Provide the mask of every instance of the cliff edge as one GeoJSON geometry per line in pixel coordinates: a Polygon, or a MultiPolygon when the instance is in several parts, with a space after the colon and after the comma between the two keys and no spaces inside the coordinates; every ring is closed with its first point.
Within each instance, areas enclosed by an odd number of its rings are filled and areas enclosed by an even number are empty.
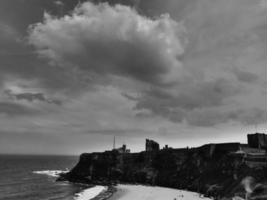
{"type": "MultiPolygon", "coordinates": [[[[212,196],[218,199],[224,198],[226,199],[235,196],[239,196],[245,198],[246,193],[245,189],[241,183],[247,177],[253,177],[253,181],[262,183],[267,182],[267,167],[259,162],[251,162],[244,153],[244,149],[248,147],[239,143],[227,143],[223,144],[209,144],[196,148],[172,149],[174,148],[152,149],[138,153],[120,152],[116,149],[99,153],[85,153],[81,155],[78,164],[68,173],[62,175],[60,179],[75,182],[80,182],[92,184],[105,184],[122,183],[145,184],[175,188],[193,191],[202,193],[208,196],[212,196]]],[[[252,187],[253,184],[251,180],[246,187],[252,187]]],[[[264,185],[262,185],[261,194],[265,193],[264,185]]],[[[250,198],[253,199],[267,199],[265,195],[265,198],[250,198]]],[[[252,188],[250,193],[254,192],[252,188]]],[[[253,196],[253,194],[248,195],[253,196]]]]}

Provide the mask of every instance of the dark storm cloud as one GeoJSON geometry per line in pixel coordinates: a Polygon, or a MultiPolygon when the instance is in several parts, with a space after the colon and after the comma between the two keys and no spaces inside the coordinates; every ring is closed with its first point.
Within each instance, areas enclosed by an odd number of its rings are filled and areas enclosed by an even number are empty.
{"type": "MultiPolygon", "coordinates": [[[[186,121],[192,125],[201,125],[205,126],[210,121],[209,116],[205,118],[201,117],[201,121],[195,122],[197,120],[191,119],[193,114],[198,110],[197,114],[205,116],[205,112],[211,108],[223,106],[227,104],[227,99],[236,95],[242,91],[242,90],[238,84],[232,80],[218,79],[214,81],[200,82],[195,82],[188,81],[186,85],[184,82],[180,88],[176,86],[173,91],[168,88],[159,88],[154,87],[140,95],[136,96],[132,96],[128,94],[123,95],[130,100],[135,101],[136,103],[135,109],[140,111],[145,110],[149,110],[154,114],[162,116],[169,119],[174,122],[179,122],[186,121]]],[[[219,116],[217,122],[219,123],[227,121],[219,116]]],[[[139,116],[145,117],[147,115],[141,112],[136,115],[139,116]]],[[[211,120],[210,124],[215,125],[214,120],[211,120]]],[[[215,111],[220,115],[220,108],[215,111]]],[[[210,111],[207,112],[211,115],[210,111]]],[[[227,119],[231,120],[230,117],[227,119]]]]}
{"type": "Polygon", "coordinates": [[[81,73],[77,70],[65,67],[64,69],[56,66],[52,67],[48,64],[47,60],[38,57],[38,56],[31,48],[27,47],[23,47],[22,52],[10,52],[10,54],[0,54],[0,77],[2,77],[0,81],[0,86],[8,79],[18,79],[31,80],[35,81],[35,87],[46,88],[44,89],[49,90],[52,92],[56,92],[63,91],[67,94],[71,93],[75,93],[75,91],[79,91],[86,87],[85,83],[87,84],[91,82],[85,75],[81,73]]]}
{"type": "Polygon", "coordinates": [[[45,1],[39,0],[27,0],[27,2],[23,0],[16,0],[12,1],[0,1],[0,70],[0,88],[4,84],[7,79],[10,80],[20,79],[33,80],[35,81],[35,87],[44,88],[53,92],[63,91],[70,96],[70,91],[78,91],[85,87],[85,82],[89,82],[82,77],[77,70],[65,68],[63,69],[59,67],[50,67],[48,61],[40,58],[33,48],[27,43],[28,25],[41,21],[45,10],[56,15],[61,15],[70,11],[77,5],[78,1],[68,0],[61,1],[49,0],[45,1]],[[60,2],[64,3],[64,9],[59,8],[60,2]]]}
{"type": "MultiPolygon", "coordinates": [[[[23,35],[10,25],[4,24],[0,22],[0,44],[1,42],[0,51],[0,86],[2,86],[6,79],[19,79],[17,78],[32,80],[36,80],[40,87],[45,87],[51,90],[57,90],[69,88],[73,88],[75,82],[79,85],[74,73],[73,74],[73,70],[63,69],[65,70],[55,67],[53,68],[48,66],[47,60],[39,58],[35,51],[27,44],[23,38],[23,35]]],[[[77,88],[80,86],[74,86],[77,88]]]]}
{"type": "Polygon", "coordinates": [[[219,106],[223,104],[225,99],[229,97],[233,96],[240,92],[241,89],[238,84],[230,80],[222,79],[216,79],[218,80],[211,81],[193,82],[189,81],[183,84],[180,89],[179,86],[169,93],[168,93],[166,88],[157,89],[153,89],[149,91],[145,94],[148,98],[155,99],[160,105],[174,107],[178,107],[187,110],[192,110],[196,108],[210,107],[215,106],[219,106]]]}

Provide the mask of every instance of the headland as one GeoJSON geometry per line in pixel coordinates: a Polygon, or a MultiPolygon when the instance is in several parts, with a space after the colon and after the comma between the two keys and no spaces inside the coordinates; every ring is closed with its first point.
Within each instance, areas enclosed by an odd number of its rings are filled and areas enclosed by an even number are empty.
{"type": "Polygon", "coordinates": [[[161,150],[159,144],[155,141],[146,139],[145,151],[137,153],[130,153],[125,144],[120,148],[102,152],[86,153],[81,154],[78,164],[69,172],[60,176],[59,180],[100,185],[114,185],[120,183],[125,183],[147,185],[158,186],[193,191],[215,199],[230,199],[234,198],[247,199],[267,199],[267,190],[264,183],[267,182],[267,135],[261,133],[247,134],[248,143],[244,144],[237,142],[226,143],[206,144],[199,147],[191,148],[173,148],[166,145],[161,150]]]}

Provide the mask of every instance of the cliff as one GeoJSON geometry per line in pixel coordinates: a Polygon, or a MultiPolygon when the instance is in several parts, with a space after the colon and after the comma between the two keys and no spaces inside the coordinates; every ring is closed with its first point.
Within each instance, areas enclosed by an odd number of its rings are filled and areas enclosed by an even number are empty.
{"type": "Polygon", "coordinates": [[[146,151],[138,153],[120,153],[116,150],[99,153],[85,153],[81,155],[78,163],[69,173],[62,175],[60,179],[76,182],[81,182],[93,184],[108,184],[120,182],[127,183],[135,183],[162,186],[189,190],[198,192],[218,198],[223,197],[232,197],[236,194],[245,197],[245,191],[240,183],[245,177],[250,176],[254,177],[257,182],[267,182],[267,168],[263,166],[249,167],[244,160],[244,155],[236,152],[240,147],[240,143],[218,144],[217,145],[211,144],[202,146],[198,148],[187,149],[176,149],[168,148],[156,151],[146,151]]]}

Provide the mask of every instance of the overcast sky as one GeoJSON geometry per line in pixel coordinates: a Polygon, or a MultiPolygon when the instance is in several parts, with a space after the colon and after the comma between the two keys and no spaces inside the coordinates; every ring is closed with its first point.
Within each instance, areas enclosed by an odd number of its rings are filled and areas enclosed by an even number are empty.
{"type": "Polygon", "coordinates": [[[206,143],[233,141],[246,142],[246,133],[255,131],[264,132],[267,128],[267,9],[267,2],[263,0],[111,0],[105,1],[47,0],[0,0],[0,153],[45,154],[79,154],[83,152],[100,151],[112,148],[114,135],[118,146],[125,142],[134,151],[144,150],[145,138],[156,139],[161,145],[168,144],[173,147],[197,146],[206,143]]]}

